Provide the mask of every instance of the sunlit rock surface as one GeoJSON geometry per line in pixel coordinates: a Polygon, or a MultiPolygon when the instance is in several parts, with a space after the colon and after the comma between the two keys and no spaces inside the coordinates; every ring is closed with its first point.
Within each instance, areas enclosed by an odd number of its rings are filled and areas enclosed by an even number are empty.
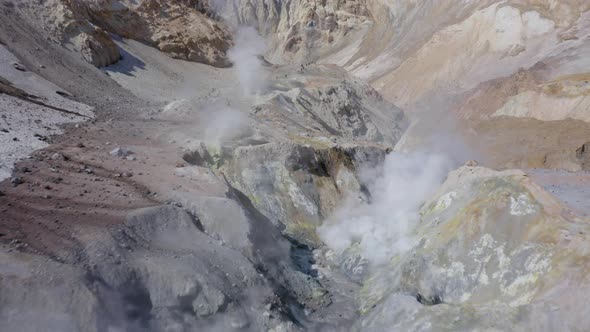
{"type": "Polygon", "coordinates": [[[76,1],[56,0],[46,1],[41,4],[33,1],[26,0],[11,2],[5,6],[20,13],[30,24],[47,33],[47,37],[71,50],[79,53],[87,61],[98,67],[107,66],[117,62],[122,56],[110,34],[118,37],[134,39],[151,45],[174,58],[210,64],[216,66],[226,66],[230,64],[224,56],[230,44],[230,36],[220,23],[208,16],[206,1],[195,0],[189,1],[172,1],[150,0],[135,1],[103,0],[76,1]]]}

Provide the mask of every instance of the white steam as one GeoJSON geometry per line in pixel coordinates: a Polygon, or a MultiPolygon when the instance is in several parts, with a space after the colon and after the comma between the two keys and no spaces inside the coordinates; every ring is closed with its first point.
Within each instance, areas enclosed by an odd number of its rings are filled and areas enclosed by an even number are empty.
{"type": "Polygon", "coordinates": [[[415,152],[413,153],[393,153],[387,156],[382,167],[363,171],[362,177],[370,180],[367,184],[372,197],[370,202],[360,202],[349,199],[319,228],[318,232],[320,237],[329,247],[337,252],[341,252],[354,244],[358,246],[363,256],[375,265],[385,263],[394,256],[410,249],[416,243],[412,232],[420,220],[419,210],[422,204],[434,193],[453,166],[451,159],[442,154],[415,152]]]}
{"type": "Polygon", "coordinates": [[[204,135],[203,139],[208,142],[217,144],[221,144],[223,142],[241,138],[250,134],[250,130],[249,119],[247,115],[230,107],[210,107],[206,112],[202,122],[205,126],[203,131],[204,135]]]}
{"type": "Polygon", "coordinates": [[[234,46],[228,52],[228,57],[233,64],[238,80],[246,95],[251,95],[262,92],[266,86],[267,78],[267,73],[260,58],[266,50],[266,42],[253,27],[239,27],[234,34],[234,46]]]}

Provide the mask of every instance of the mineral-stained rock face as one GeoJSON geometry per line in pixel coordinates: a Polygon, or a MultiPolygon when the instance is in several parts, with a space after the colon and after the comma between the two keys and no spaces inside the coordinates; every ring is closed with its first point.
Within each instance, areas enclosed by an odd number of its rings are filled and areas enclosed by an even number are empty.
{"type": "Polygon", "coordinates": [[[110,33],[144,42],[154,46],[174,58],[210,64],[216,66],[228,66],[224,53],[230,45],[230,37],[218,22],[207,16],[206,3],[202,1],[164,1],[156,0],[134,1],[102,0],[81,1],[77,0],[50,0],[40,5],[31,1],[23,1],[14,6],[23,17],[42,30],[47,31],[48,37],[74,51],[80,53],[85,60],[98,67],[106,66],[118,61],[121,56],[117,47],[109,35],[110,33]]]}
{"type": "Polygon", "coordinates": [[[391,259],[390,264],[375,268],[374,273],[365,279],[361,297],[361,310],[364,314],[358,325],[359,330],[376,330],[393,326],[402,330],[468,330],[481,326],[499,329],[527,329],[534,325],[537,330],[552,330],[557,326],[569,326],[572,330],[589,324],[588,318],[565,308],[588,302],[578,290],[588,287],[588,279],[583,271],[570,267],[588,261],[588,245],[584,244],[588,228],[584,221],[571,218],[564,207],[519,171],[497,172],[477,167],[463,167],[451,173],[433,200],[424,204],[421,213],[422,220],[416,231],[417,243],[414,248],[391,259]]]}

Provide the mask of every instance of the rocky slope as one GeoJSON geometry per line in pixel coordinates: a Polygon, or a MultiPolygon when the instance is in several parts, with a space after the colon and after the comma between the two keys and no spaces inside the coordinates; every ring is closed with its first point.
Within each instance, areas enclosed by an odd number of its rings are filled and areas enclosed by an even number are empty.
{"type": "Polygon", "coordinates": [[[174,58],[210,64],[216,66],[228,66],[225,54],[230,44],[230,36],[218,22],[208,16],[206,2],[198,0],[188,1],[164,1],[154,0],[136,1],[104,0],[90,1],[68,0],[44,1],[41,6],[36,1],[4,1],[4,10],[20,16],[45,34],[47,38],[78,53],[88,62],[98,67],[107,66],[117,62],[121,55],[110,34],[137,40],[152,45],[174,58]]]}

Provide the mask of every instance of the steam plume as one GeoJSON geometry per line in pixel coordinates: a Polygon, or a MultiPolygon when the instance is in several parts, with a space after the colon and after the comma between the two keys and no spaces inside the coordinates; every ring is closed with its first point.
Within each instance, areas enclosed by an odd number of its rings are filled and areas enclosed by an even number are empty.
{"type": "Polygon", "coordinates": [[[354,244],[358,245],[363,256],[373,263],[378,264],[385,263],[393,256],[411,249],[415,240],[411,232],[419,221],[419,210],[423,202],[429,198],[436,190],[448,172],[452,169],[453,163],[446,155],[434,153],[416,152],[412,153],[393,153],[388,155],[383,165],[376,169],[364,170],[361,177],[367,180],[371,198],[371,202],[355,202],[351,199],[347,200],[323,226],[318,231],[321,239],[332,249],[339,253],[354,244]]]}
{"type": "Polygon", "coordinates": [[[250,95],[262,92],[265,87],[267,74],[259,56],[263,55],[266,49],[266,42],[253,27],[243,27],[237,29],[234,36],[234,46],[228,52],[228,57],[233,64],[240,84],[246,95],[250,95]]]}

